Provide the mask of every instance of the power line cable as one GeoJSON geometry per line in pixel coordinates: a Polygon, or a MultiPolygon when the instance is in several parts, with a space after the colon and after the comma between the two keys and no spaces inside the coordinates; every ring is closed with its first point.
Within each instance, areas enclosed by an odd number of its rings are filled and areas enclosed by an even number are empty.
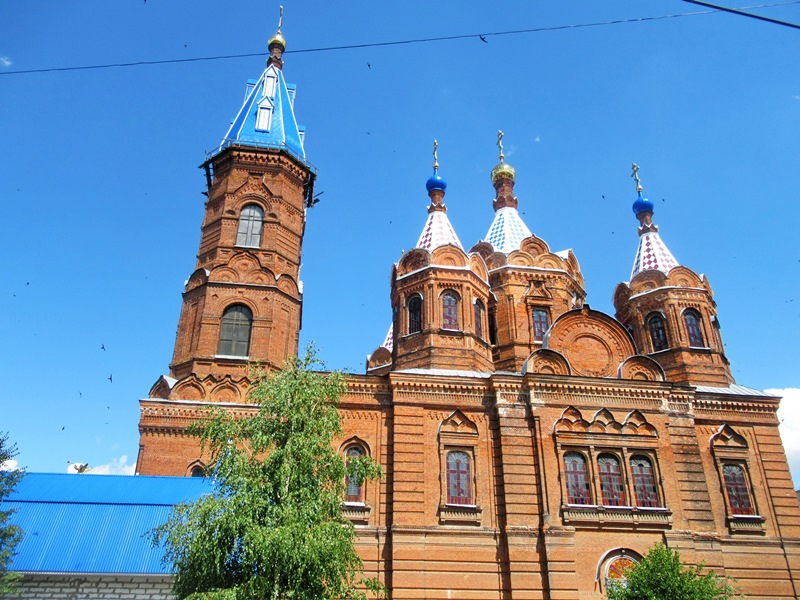
{"type": "MultiPolygon", "coordinates": [[[[700,1],[696,0],[682,0],[685,2],[711,8],[717,11],[727,12],[771,23],[798,29],[800,29],[800,25],[755,14],[746,12],[740,9],[735,9],[700,1]]],[[[748,9],[761,7],[744,7],[748,9]]]]}
{"type": "MultiPolygon", "coordinates": [[[[694,12],[587,23],[481,33],[390,41],[314,48],[286,51],[285,54],[300,54],[403,45],[470,39],[480,39],[499,36],[527,34],[633,23],[637,23],[711,14],[718,12],[734,12],[768,21],[800,28],[796,25],[750,14],[737,10],[720,7],[711,10],[694,12]]],[[[172,59],[91,65],[7,71],[0,71],[0,75],[10,75],[33,74],[118,68],[224,60],[265,56],[265,52],[178,59],[172,59]]],[[[742,7],[746,10],[800,4],[800,0],[794,0],[787,2],[742,7]]],[[[703,4],[693,0],[683,1],[703,4]]]]}

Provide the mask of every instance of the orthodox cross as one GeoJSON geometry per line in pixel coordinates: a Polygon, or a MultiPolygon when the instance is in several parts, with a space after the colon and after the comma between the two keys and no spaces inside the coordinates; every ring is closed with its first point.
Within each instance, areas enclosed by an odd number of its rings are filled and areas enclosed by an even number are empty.
{"type": "Polygon", "coordinates": [[[497,145],[499,149],[499,158],[501,163],[504,162],[503,146],[502,141],[504,134],[500,129],[498,133],[497,145]]]}
{"type": "Polygon", "coordinates": [[[635,181],[637,186],[636,191],[640,193],[643,189],[641,185],[640,180],[638,174],[640,167],[636,163],[632,163],[632,172],[631,176],[635,181]]]}
{"type": "Polygon", "coordinates": [[[279,22],[277,32],[281,33],[282,22],[283,12],[284,7],[281,4],[279,14],[279,22]]]}
{"type": "Polygon", "coordinates": [[[438,160],[438,152],[437,154],[438,146],[438,141],[434,140],[433,149],[433,153],[434,161],[433,168],[437,171],[439,167],[438,160]]]}

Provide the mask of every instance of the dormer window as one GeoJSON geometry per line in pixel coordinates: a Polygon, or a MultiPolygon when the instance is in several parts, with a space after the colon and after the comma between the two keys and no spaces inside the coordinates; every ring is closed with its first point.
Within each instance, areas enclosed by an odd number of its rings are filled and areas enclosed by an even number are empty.
{"type": "Polygon", "coordinates": [[[255,129],[261,131],[269,131],[271,126],[272,114],[272,106],[264,105],[258,107],[257,111],[255,129]]]}
{"type": "Polygon", "coordinates": [[[264,87],[264,97],[273,98],[275,93],[277,79],[274,75],[270,75],[266,77],[264,87]]]}

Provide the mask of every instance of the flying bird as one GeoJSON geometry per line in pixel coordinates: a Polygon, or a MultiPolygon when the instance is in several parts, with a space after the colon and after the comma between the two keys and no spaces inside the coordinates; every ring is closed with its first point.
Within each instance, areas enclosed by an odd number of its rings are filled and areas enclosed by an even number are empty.
{"type": "Polygon", "coordinates": [[[105,344],[101,344],[101,350],[105,351],[106,349],[104,345],[105,344]]]}
{"type": "Polygon", "coordinates": [[[480,40],[485,43],[489,43],[483,35],[479,35],[480,40]]]}
{"type": "Polygon", "coordinates": [[[112,384],[113,382],[113,374],[110,374],[108,378],[108,379],[112,384]]]}
{"type": "Polygon", "coordinates": [[[371,65],[368,61],[367,63],[368,69],[371,69],[371,65]]]}

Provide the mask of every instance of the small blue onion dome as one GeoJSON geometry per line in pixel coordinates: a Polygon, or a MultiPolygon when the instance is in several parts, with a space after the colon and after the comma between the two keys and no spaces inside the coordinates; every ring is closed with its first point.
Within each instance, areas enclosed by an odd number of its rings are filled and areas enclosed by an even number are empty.
{"type": "Polygon", "coordinates": [[[642,197],[642,193],[638,192],[637,198],[633,204],[632,209],[635,215],[637,215],[642,212],[648,211],[653,212],[654,204],[648,199],[642,197]]]}
{"type": "Polygon", "coordinates": [[[435,190],[445,191],[447,186],[445,179],[438,174],[438,169],[434,169],[433,175],[427,180],[426,184],[426,188],[428,192],[435,190]]]}

